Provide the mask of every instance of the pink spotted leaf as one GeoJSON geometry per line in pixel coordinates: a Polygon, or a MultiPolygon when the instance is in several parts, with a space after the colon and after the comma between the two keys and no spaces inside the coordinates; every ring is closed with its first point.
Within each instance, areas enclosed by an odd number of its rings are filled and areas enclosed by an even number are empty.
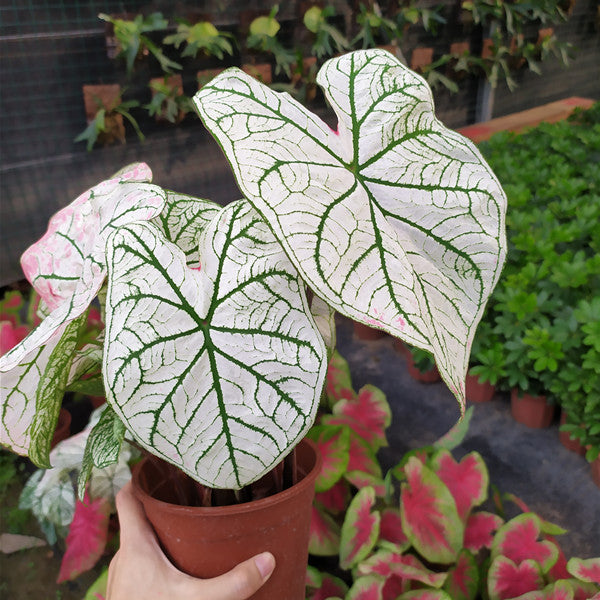
{"type": "Polygon", "coordinates": [[[311,520],[309,535],[309,553],[318,556],[334,556],[338,554],[340,545],[340,527],[335,520],[315,503],[312,507],[311,520]]]}
{"type": "Polygon", "coordinates": [[[404,468],[407,480],[402,484],[400,505],[403,529],[412,544],[424,558],[430,561],[445,564],[454,562],[462,546],[464,531],[464,524],[458,514],[455,501],[447,487],[434,472],[413,456],[409,460],[404,468]]]}
{"type": "Polygon", "coordinates": [[[484,548],[491,548],[494,537],[494,533],[501,527],[504,521],[501,517],[495,514],[483,511],[470,514],[466,524],[463,546],[467,549],[475,553],[484,548]]]}
{"type": "Polygon", "coordinates": [[[107,499],[102,497],[92,501],[87,493],[84,502],[77,500],[74,514],[66,540],[66,550],[62,560],[57,580],[58,583],[74,579],[82,573],[92,568],[100,558],[106,546],[108,531],[108,522],[110,511],[110,505],[107,499]]]}
{"type": "Polygon", "coordinates": [[[477,563],[473,554],[467,550],[463,549],[460,554],[455,565],[449,572],[443,588],[450,596],[454,600],[473,600],[476,598],[479,586],[479,569],[477,563]]]}
{"type": "Polygon", "coordinates": [[[360,490],[353,499],[347,511],[341,532],[340,553],[340,566],[344,569],[350,568],[364,559],[374,547],[379,536],[380,520],[380,512],[372,510],[375,503],[375,490],[371,487],[367,487],[360,490]]]}
{"type": "Polygon", "coordinates": [[[491,550],[492,560],[499,556],[504,556],[518,565],[523,561],[529,559],[537,561],[541,567],[544,573],[548,572],[556,562],[558,558],[558,548],[554,543],[548,540],[538,540],[541,534],[541,523],[539,517],[533,513],[525,513],[514,518],[500,527],[494,539],[491,550]]]}
{"type": "Polygon", "coordinates": [[[441,449],[431,458],[431,467],[436,474],[446,485],[454,497],[460,519],[466,519],[472,508],[479,505],[487,499],[487,493],[489,482],[489,475],[485,464],[481,456],[476,452],[472,452],[466,455],[460,462],[456,462],[448,450],[441,449]]]}
{"type": "Polygon", "coordinates": [[[492,561],[488,574],[488,592],[490,600],[506,600],[514,598],[530,592],[542,589],[543,585],[543,577],[538,563],[534,560],[525,560],[518,565],[508,558],[504,556],[498,556],[492,561]]]}
{"type": "Polygon", "coordinates": [[[315,484],[315,488],[317,492],[322,492],[331,488],[343,475],[347,470],[349,458],[350,438],[350,432],[348,427],[327,425],[318,425],[311,429],[308,435],[317,445],[322,457],[322,467],[315,484]]]}
{"type": "Polygon", "coordinates": [[[600,585],[600,557],[587,559],[571,558],[567,564],[567,569],[569,573],[579,580],[600,585]]]}

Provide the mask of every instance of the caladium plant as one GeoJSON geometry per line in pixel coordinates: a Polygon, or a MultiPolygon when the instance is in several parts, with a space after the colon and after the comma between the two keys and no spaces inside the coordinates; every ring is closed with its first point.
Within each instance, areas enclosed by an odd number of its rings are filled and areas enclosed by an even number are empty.
{"type": "MultiPolygon", "coordinates": [[[[499,183],[473,144],[435,119],[431,92],[425,81],[385,51],[354,52],[326,62],[317,78],[339,121],[335,131],[287,95],[276,93],[236,68],[228,70],[204,87],[194,98],[199,114],[226,154],[245,198],[222,208],[208,201],[170,192],[153,185],[147,165],[133,165],[92,189],[54,216],[45,236],[22,256],[23,270],[43,299],[48,313],[38,328],[0,360],[2,377],[1,442],[47,467],[49,443],[64,388],[100,370],[109,407],[86,457],[89,466],[115,462],[124,435],[207,486],[238,489],[259,479],[287,455],[313,424],[324,384],[328,357],[334,343],[333,310],[384,330],[434,354],[443,378],[464,407],[464,382],[470,345],[483,308],[498,278],[505,254],[504,221],[506,199],[499,183]],[[106,326],[103,337],[81,350],[78,333],[93,298],[100,298],[106,326]]],[[[372,437],[362,444],[351,437],[348,482],[372,484],[377,497],[385,495],[385,484],[373,462],[373,452],[386,441],[381,431],[389,421],[377,395],[368,389],[335,408],[330,424],[348,425],[363,406],[374,406],[372,437]]],[[[80,483],[80,496],[85,492],[85,474],[80,483]]]]}
{"type": "MultiPolygon", "coordinates": [[[[315,578],[307,579],[308,597],[335,597],[393,600],[403,599],[474,600],[481,598],[492,600],[586,600],[600,594],[600,558],[582,560],[575,557],[567,561],[555,536],[565,533],[564,529],[539,517],[520,498],[505,493],[497,504],[499,515],[480,508],[488,497],[489,477],[486,465],[478,453],[470,452],[457,461],[450,452],[462,443],[472,408],[466,418],[432,446],[411,451],[384,477],[381,494],[366,478],[362,480],[341,469],[344,453],[351,453],[350,446],[339,447],[339,454],[324,453],[325,461],[336,465],[337,481],[316,495],[310,554],[336,556],[350,590],[346,595],[334,593],[323,585],[323,595],[315,578]],[[502,499],[512,503],[523,512],[506,521],[502,499]],[[393,479],[399,479],[400,493],[394,493],[393,479]],[[319,539],[327,539],[328,545],[317,545],[319,539]]],[[[330,415],[325,412],[319,416],[317,443],[325,448],[334,434],[340,438],[340,428],[346,428],[351,439],[361,431],[358,395],[353,389],[347,363],[337,354],[332,357],[328,372],[329,412],[335,412],[338,405],[354,407],[357,418],[344,424],[326,424],[330,415]]],[[[386,407],[385,397],[381,394],[379,407],[386,407]]],[[[324,573],[319,573],[322,582],[326,580],[324,573]]]]}

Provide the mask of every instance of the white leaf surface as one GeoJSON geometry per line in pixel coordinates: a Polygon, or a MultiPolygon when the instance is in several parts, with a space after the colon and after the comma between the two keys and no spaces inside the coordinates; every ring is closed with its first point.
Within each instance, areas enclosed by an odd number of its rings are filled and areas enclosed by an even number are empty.
{"type": "Polygon", "coordinates": [[[104,373],[108,400],[140,444],[174,464],[199,481],[212,487],[237,489],[261,477],[291,450],[312,424],[325,378],[326,356],[324,345],[308,309],[306,297],[291,263],[268,228],[247,202],[240,200],[222,209],[204,230],[200,240],[201,271],[187,267],[185,254],[175,245],[166,241],[158,229],[145,222],[118,229],[108,242],[109,276],[104,373]]]}
{"type": "Polygon", "coordinates": [[[236,68],[219,74],[194,97],[201,118],[223,148],[242,191],[269,224],[303,278],[316,293],[342,314],[400,337],[410,343],[433,352],[441,375],[464,406],[464,381],[471,341],[485,304],[499,276],[505,253],[504,220],[506,199],[498,181],[473,144],[435,119],[431,91],[424,80],[383,50],[357,51],[326,62],[317,78],[337,116],[339,128],[335,131],[287,95],[274,92],[236,68]]]}

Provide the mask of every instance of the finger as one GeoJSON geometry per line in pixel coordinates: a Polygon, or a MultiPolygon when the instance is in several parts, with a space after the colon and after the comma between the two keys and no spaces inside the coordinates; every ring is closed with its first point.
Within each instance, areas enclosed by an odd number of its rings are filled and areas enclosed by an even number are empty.
{"type": "Polygon", "coordinates": [[[155,535],[149,523],[146,518],[143,506],[140,501],[135,497],[131,480],[120,490],[116,497],[116,505],[119,519],[120,531],[120,541],[121,547],[136,547],[142,544],[147,544],[150,539],[155,540],[155,535]]]}
{"type": "Polygon", "coordinates": [[[275,567],[275,558],[271,553],[265,552],[251,558],[240,564],[224,575],[209,580],[197,581],[199,597],[214,598],[220,600],[245,600],[257,591],[270,577],[275,567]]]}

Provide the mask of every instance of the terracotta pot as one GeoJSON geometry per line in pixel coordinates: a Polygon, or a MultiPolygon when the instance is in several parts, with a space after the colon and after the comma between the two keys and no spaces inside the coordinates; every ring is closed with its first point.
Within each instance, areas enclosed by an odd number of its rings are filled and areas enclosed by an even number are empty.
{"type": "Polygon", "coordinates": [[[56,428],[51,444],[51,448],[53,448],[60,442],[66,439],[70,436],[70,431],[71,421],[72,417],[70,412],[64,408],[61,408],[59,414],[58,420],[56,428]]]}
{"type": "MultiPolygon", "coordinates": [[[[268,582],[251,598],[255,600],[304,600],[306,567],[308,556],[308,541],[315,480],[321,468],[321,458],[315,445],[305,438],[296,448],[298,481],[294,486],[276,494],[256,501],[220,507],[201,507],[176,504],[175,491],[183,481],[180,470],[171,467],[172,478],[165,478],[154,458],[144,459],[133,471],[134,488],[165,552],[179,569],[195,577],[210,578],[223,574],[239,563],[263,551],[270,551],[276,558],[277,566],[268,582]]],[[[184,477],[189,485],[195,485],[190,478],[184,477]]]]}
{"type": "Polygon", "coordinates": [[[358,339],[367,341],[372,340],[377,340],[383,338],[386,334],[384,331],[370,327],[362,323],[354,322],[354,333],[358,339]]]}
{"type": "MultiPolygon", "coordinates": [[[[577,438],[571,438],[569,433],[564,431],[559,431],[559,439],[562,445],[569,450],[579,455],[583,456],[586,452],[585,447],[581,444],[577,438]]],[[[567,417],[567,413],[563,411],[561,415],[560,425],[565,425],[567,417]]]]}
{"type": "Polygon", "coordinates": [[[476,375],[467,374],[466,379],[466,399],[471,402],[478,403],[487,402],[491,400],[495,392],[495,388],[490,382],[481,382],[476,375]]]}
{"type": "Polygon", "coordinates": [[[599,487],[600,487],[600,457],[599,455],[590,465],[592,478],[595,484],[599,487]]]}
{"type": "Polygon", "coordinates": [[[440,381],[440,376],[437,367],[433,366],[435,367],[427,371],[421,372],[415,365],[409,350],[406,354],[407,360],[407,368],[410,375],[413,379],[422,383],[434,383],[440,381]]]}
{"type": "Polygon", "coordinates": [[[554,413],[554,405],[548,404],[545,396],[535,396],[525,393],[520,396],[518,389],[513,389],[511,393],[511,412],[514,419],[518,422],[532,428],[546,428],[551,424],[554,413]]]}

